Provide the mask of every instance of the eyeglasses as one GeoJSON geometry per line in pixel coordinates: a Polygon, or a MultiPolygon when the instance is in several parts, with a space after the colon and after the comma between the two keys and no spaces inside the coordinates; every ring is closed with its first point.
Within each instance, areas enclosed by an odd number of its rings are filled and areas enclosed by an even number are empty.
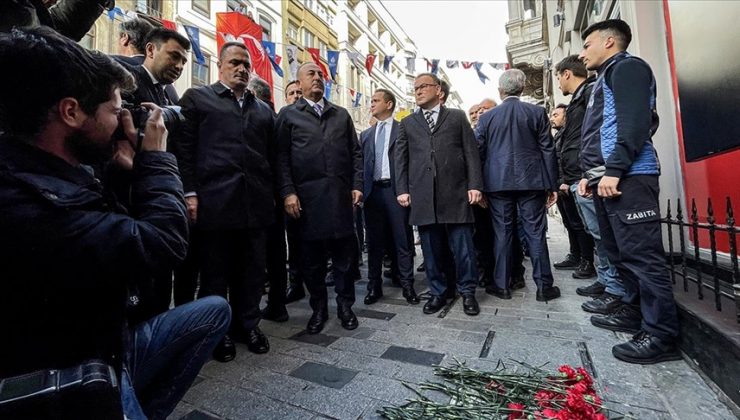
{"type": "Polygon", "coordinates": [[[427,84],[425,83],[414,87],[414,92],[417,92],[428,87],[435,86],[440,86],[437,84],[427,84]]]}

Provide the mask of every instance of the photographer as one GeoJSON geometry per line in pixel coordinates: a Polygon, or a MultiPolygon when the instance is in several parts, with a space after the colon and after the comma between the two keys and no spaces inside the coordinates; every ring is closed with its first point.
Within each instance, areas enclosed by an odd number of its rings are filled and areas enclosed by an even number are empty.
{"type": "Polygon", "coordinates": [[[150,111],[139,152],[133,153],[137,134],[129,111],[121,108],[120,92],[132,88],[132,76],[108,57],[84,49],[50,29],[44,27],[0,34],[0,79],[4,85],[0,101],[0,234],[0,277],[3,287],[0,297],[0,326],[5,338],[0,349],[0,418],[57,418],[96,419],[123,418],[121,410],[130,419],[164,419],[174,408],[229,327],[230,309],[221,297],[210,297],[184,305],[137,325],[126,325],[127,304],[136,303],[128,297],[149,278],[168,271],[184,257],[187,247],[187,224],[183,193],[174,157],[165,151],[167,134],[160,109],[152,104],[143,104],[150,111]],[[117,165],[131,168],[132,189],[128,209],[116,202],[85,165],[105,159],[110,154],[117,165]],[[114,373],[108,377],[104,370],[91,377],[74,377],[94,366],[110,365],[114,373]],[[120,123],[126,138],[111,139],[120,123]]]}
{"type": "Polygon", "coordinates": [[[8,32],[14,27],[28,27],[47,26],[56,30],[61,34],[77,41],[81,40],[94,24],[97,19],[105,9],[111,10],[115,5],[115,0],[52,0],[2,0],[0,4],[0,32],[8,32]]]}

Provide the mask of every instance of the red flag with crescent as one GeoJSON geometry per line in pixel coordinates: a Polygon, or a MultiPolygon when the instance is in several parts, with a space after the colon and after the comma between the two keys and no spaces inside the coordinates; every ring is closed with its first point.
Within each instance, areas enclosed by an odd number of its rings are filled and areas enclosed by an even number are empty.
{"type": "Polygon", "coordinates": [[[234,41],[243,43],[248,49],[252,65],[252,70],[262,79],[266,81],[273,91],[272,65],[261,43],[263,30],[261,26],[248,17],[238,12],[227,12],[225,13],[216,13],[217,47],[219,51],[224,43],[234,41]]]}

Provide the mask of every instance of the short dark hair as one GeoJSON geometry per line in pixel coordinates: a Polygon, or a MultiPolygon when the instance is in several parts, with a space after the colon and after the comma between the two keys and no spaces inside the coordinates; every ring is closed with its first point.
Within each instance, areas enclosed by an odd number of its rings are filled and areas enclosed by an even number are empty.
{"type": "Polygon", "coordinates": [[[186,50],[190,50],[190,41],[186,37],[175,31],[163,27],[159,27],[151,30],[146,36],[144,45],[152,43],[160,48],[162,44],[167,42],[171,39],[173,39],[182,47],[186,50]]]}
{"type": "Polygon", "coordinates": [[[253,91],[255,96],[259,99],[266,102],[271,101],[272,97],[271,88],[269,84],[264,80],[260,78],[255,76],[250,79],[248,84],[248,88],[253,91]]]}
{"type": "Polygon", "coordinates": [[[432,78],[435,83],[439,85],[441,85],[441,81],[439,77],[438,76],[434,74],[429,72],[424,72],[426,73],[421,73],[417,75],[416,75],[415,79],[418,79],[426,76],[432,78]]]}
{"type": "Polygon", "coordinates": [[[567,109],[567,105],[562,103],[561,103],[557,105],[553,108],[553,112],[556,109],[560,109],[558,108],[565,110],[567,109]]]}
{"type": "Polygon", "coordinates": [[[287,99],[289,85],[290,86],[294,84],[297,84],[299,87],[300,89],[300,84],[299,80],[295,79],[290,81],[285,85],[284,95],[287,99]]]}
{"type": "Polygon", "coordinates": [[[448,99],[450,92],[450,84],[446,81],[441,79],[440,84],[441,90],[443,94],[443,96],[442,100],[445,101],[448,99]]]}
{"type": "Polygon", "coordinates": [[[152,24],[145,20],[140,18],[135,18],[121,23],[119,28],[120,30],[120,35],[127,35],[130,42],[138,53],[144,53],[145,49],[147,36],[154,27],[152,24]]]}
{"type": "Polygon", "coordinates": [[[586,67],[576,54],[565,57],[555,67],[556,74],[562,74],[566,70],[570,70],[574,76],[581,78],[588,78],[588,73],[586,67]]]}
{"type": "Polygon", "coordinates": [[[395,110],[396,104],[396,98],[394,94],[389,90],[384,88],[379,88],[377,89],[376,89],[375,93],[379,93],[377,92],[383,93],[383,99],[387,102],[392,102],[392,107],[391,111],[395,110]]]}
{"type": "Polygon", "coordinates": [[[223,61],[224,56],[227,49],[232,47],[236,47],[246,50],[251,62],[251,56],[249,56],[249,53],[247,48],[244,44],[244,43],[236,41],[231,41],[223,44],[219,53],[219,61],[223,61]]]}
{"type": "Polygon", "coordinates": [[[0,131],[22,137],[34,137],[46,126],[50,109],[62,99],[68,97],[76,98],[84,112],[93,115],[100,104],[109,101],[114,90],[132,91],[136,84],[132,75],[119,64],[106,55],[96,51],[89,51],[50,28],[44,26],[31,29],[14,29],[9,33],[0,33],[0,80],[3,86],[0,98],[0,131]]]}
{"type": "Polygon", "coordinates": [[[627,49],[632,39],[631,27],[624,21],[620,19],[609,19],[591,25],[582,33],[582,39],[584,40],[592,33],[596,31],[605,32],[616,39],[618,42],[620,49],[625,50],[627,49]]]}

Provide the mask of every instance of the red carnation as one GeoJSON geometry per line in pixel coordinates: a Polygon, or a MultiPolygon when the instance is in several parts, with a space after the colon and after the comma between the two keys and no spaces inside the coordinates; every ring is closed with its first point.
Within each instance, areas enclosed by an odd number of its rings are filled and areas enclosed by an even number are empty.
{"type": "Polygon", "coordinates": [[[513,410],[509,413],[508,420],[520,419],[525,417],[524,416],[523,410],[525,409],[525,405],[520,403],[516,403],[510,402],[507,406],[508,409],[513,410]]]}

